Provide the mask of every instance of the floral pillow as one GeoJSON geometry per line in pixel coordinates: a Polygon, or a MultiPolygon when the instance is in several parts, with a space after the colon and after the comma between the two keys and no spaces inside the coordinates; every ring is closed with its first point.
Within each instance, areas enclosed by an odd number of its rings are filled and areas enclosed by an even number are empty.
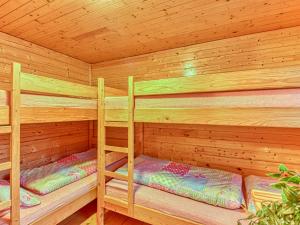
{"type": "MultiPolygon", "coordinates": [[[[39,199],[40,198],[38,198],[29,192],[22,188],[20,188],[20,206],[23,207],[30,207],[38,205],[41,203],[39,199]]],[[[5,202],[10,200],[10,185],[8,181],[4,180],[0,180],[0,202],[5,202]]]]}

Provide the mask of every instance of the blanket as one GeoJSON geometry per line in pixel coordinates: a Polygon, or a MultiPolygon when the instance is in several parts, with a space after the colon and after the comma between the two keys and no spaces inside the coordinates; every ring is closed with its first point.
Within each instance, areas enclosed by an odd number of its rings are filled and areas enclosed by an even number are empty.
{"type": "Polygon", "coordinates": [[[21,172],[21,186],[32,191],[33,192],[38,194],[43,195],[50,193],[69,184],[81,179],[91,174],[96,172],[96,151],[97,150],[93,149],[88,151],[74,154],[52,163],[47,165],[32,169],[25,170],[21,172]]]}
{"type": "MultiPolygon", "coordinates": [[[[241,207],[244,202],[242,191],[242,178],[240,175],[220,170],[207,168],[197,167],[185,164],[164,160],[157,159],[146,156],[140,156],[135,159],[134,182],[161,190],[198,201],[204,202],[216,206],[218,206],[230,209],[236,209],[241,207]]],[[[125,175],[129,172],[126,165],[117,170],[118,173],[125,175]]]]}

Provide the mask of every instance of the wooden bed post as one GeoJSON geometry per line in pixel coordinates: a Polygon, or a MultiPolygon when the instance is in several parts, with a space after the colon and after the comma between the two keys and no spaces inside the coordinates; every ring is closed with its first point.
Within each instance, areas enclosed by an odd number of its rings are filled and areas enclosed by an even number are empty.
{"type": "Polygon", "coordinates": [[[105,163],[106,165],[105,158],[105,124],[104,126],[105,120],[105,92],[104,79],[99,77],[98,82],[98,107],[97,130],[97,183],[97,224],[100,225],[104,225],[104,215],[105,211],[104,207],[105,187],[106,186],[105,181],[105,163]]]}
{"type": "Polygon", "coordinates": [[[18,63],[13,63],[12,70],[12,84],[11,101],[10,99],[11,107],[10,115],[11,131],[10,146],[11,168],[10,178],[11,188],[11,224],[16,225],[20,224],[20,100],[21,102],[20,95],[20,81],[21,65],[18,63]]]}
{"type": "Polygon", "coordinates": [[[134,86],[133,77],[131,76],[129,77],[128,78],[128,212],[129,216],[133,217],[134,215],[134,181],[133,183],[134,177],[134,86]]]}

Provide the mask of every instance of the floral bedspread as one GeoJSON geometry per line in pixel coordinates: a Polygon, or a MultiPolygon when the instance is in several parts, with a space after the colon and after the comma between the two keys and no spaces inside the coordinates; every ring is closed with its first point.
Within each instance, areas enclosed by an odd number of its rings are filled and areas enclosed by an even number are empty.
{"type": "Polygon", "coordinates": [[[91,174],[96,172],[96,152],[94,149],[88,151],[71,155],[55,162],[44,166],[32,169],[25,170],[21,172],[21,186],[34,192],[43,195],[52,192],[69,184],[85,177],[91,174]]]}
{"type": "MultiPolygon", "coordinates": [[[[242,178],[240,175],[220,170],[207,168],[197,167],[185,164],[143,156],[140,156],[135,159],[134,181],[136,183],[148,186],[171,193],[203,202],[213,205],[231,209],[236,209],[241,207],[244,202],[242,191],[242,178]]],[[[127,175],[127,164],[125,166],[117,170],[118,173],[127,175]]]]}

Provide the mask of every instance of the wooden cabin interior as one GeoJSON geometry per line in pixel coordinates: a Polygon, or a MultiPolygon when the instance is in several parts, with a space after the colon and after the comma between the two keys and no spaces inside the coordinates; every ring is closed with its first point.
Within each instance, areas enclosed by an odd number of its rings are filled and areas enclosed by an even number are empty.
{"type": "MultiPolygon", "coordinates": [[[[277,172],[280,164],[280,176],[291,176],[299,193],[300,151],[300,3],[296,0],[111,0],[0,0],[0,225],[175,225],[232,225],[267,206],[264,201],[280,204],[286,200],[278,189],[271,187],[276,182],[268,174],[277,172]]],[[[295,219],[292,215],[284,224],[300,224],[287,222],[295,219]]],[[[240,224],[250,224],[242,220],[240,224]]]]}

